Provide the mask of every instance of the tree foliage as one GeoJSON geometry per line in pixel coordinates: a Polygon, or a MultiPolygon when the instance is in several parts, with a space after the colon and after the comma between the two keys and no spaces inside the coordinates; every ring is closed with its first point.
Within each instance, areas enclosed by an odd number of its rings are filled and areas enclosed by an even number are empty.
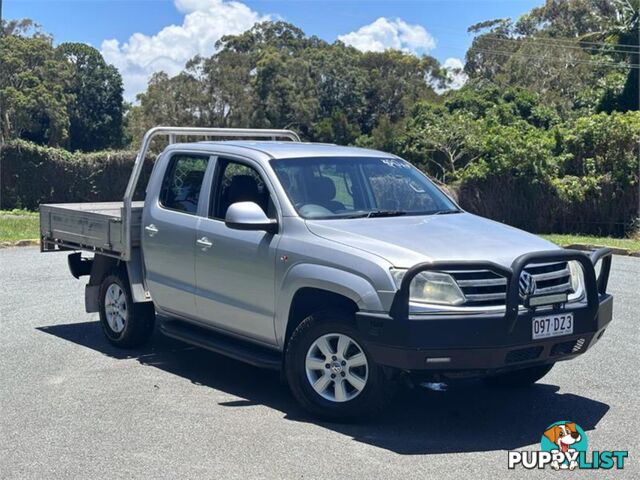
{"type": "MultiPolygon", "coordinates": [[[[65,87],[70,75],[70,69],[56,60],[55,51],[50,37],[44,35],[36,28],[31,36],[15,35],[1,35],[0,40],[0,98],[1,134],[3,141],[18,137],[27,139],[40,144],[60,145],[67,141],[69,130],[69,118],[67,110],[69,99],[65,87]]],[[[24,26],[9,25],[2,29],[23,33],[24,26]]]]}
{"type": "Polygon", "coordinates": [[[42,32],[38,25],[29,20],[3,22],[0,40],[0,141],[8,141],[17,137],[41,144],[65,147],[74,150],[95,150],[119,146],[122,141],[122,121],[123,109],[121,76],[115,68],[106,64],[98,51],[88,45],[67,43],[54,48],[52,38],[42,32]]]}
{"type": "Polygon", "coordinates": [[[119,146],[122,140],[123,104],[123,89],[121,76],[115,67],[106,64],[99,51],[89,45],[78,43],[63,43],[56,48],[55,55],[70,66],[71,74],[65,89],[68,96],[69,132],[68,148],[72,150],[95,151],[119,146]]]}
{"type": "Polygon", "coordinates": [[[470,27],[469,31],[478,34],[467,53],[465,70],[472,79],[488,80],[503,85],[526,87],[541,94],[541,102],[554,105],[566,115],[583,106],[587,111],[638,110],[638,44],[640,37],[638,18],[639,0],[547,0],[544,5],[534,9],[517,20],[503,19],[484,22],[470,27]],[[613,73],[623,73],[626,77],[624,88],[613,95],[612,88],[593,89],[600,79],[613,73]],[[591,96],[585,96],[584,91],[589,91],[591,96]],[[592,101],[585,103],[587,97],[592,101]]]}
{"type": "Polygon", "coordinates": [[[340,141],[352,143],[362,134],[369,135],[383,119],[396,123],[403,120],[417,100],[437,100],[435,88],[447,83],[446,74],[434,58],[426,56],[420,57],[397,51],[363,53],[339,42],[330,44],[315,37],[307,37],[299,28],[284,22],[264,22],[239,35],[223,37],[217,44],[218,51],[209,58],[196,57],[189,62],[184,72],[172,79],[162,74],[153,77],[146,92],[138,96],[140,105],[132,108],[129,130],[139,132],[163,118],[165,123],[234,127],[295,128],[311,140],[327,140],[335,134],[340,141]]]}
{"type": "Polygon", "coordinates": [[[638,146],[640,142],[639,84],[639,0],[541,0],[542,5],[516,19],[490,19],[468,27],[474,38],[466,56],[467,85],[458,90],[447,90],[452,78],[434,57],[393,50],[365,53],[337,41],[333,43],[306,34],[296,26],[280,21],[259,23],[244,33],[221,38],[210,57],[194,56],[177,76],[156,71],[134,105],[123,105],[121,76],[93,48],[79,44],[64,44],[54,49],[51,38],[30,20],[4,22],[0,42],[0,141],[20,138],[70,149],[91,150],[116,147],[138,141],[149,128],[158,125],[273,128],[292,128],[307,140],[355,145],[387,151],[403,156],[433,177],[457,189],[462,206],[475,212],[531,230],[623,234],[638,220],[638,146]]]}

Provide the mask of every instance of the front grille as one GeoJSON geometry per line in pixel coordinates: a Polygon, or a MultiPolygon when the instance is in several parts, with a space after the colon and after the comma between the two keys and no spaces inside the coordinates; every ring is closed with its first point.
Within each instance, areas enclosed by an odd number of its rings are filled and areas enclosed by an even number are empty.
{"type": "Polygon", "coordinates": [[[567,262],[560,262],[562,263],[542,264],[533,265],[525,267],[525,271],[532,275],[536,283],[535,295],[549,294],[569,293],[571,289],[571,277],[567,262]]]}
{"type": "MultiPolygon", "coordinates": [[[[474,271],[453,271],[449,272],[455,279],[467,299],[465,306],[500,306],[506,303],[506,290],[507,282],[506,278],[488,270],[476,270],[474,271]]],[[[571,293],[571,278],[567,262],[557,262],[559,263],[532,264],[526,267],[525,271],[531,274],[536,283],[536,295],[543,295],[565,293],[571,293]]]]}
{"type": "Polygon", "coordinates": [[[506,288],[507,282],[506,278],[487,270],[482,270],[478,271],[463,271],[449,272],[454,278],[467,299],[466,305],[471,306],[481,306],[504,305],[506,297],[506,288]]]}

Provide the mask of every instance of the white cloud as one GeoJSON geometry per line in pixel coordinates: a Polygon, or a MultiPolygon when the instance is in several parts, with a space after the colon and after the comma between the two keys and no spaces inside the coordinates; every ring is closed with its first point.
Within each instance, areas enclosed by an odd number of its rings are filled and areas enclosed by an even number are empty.
{"type": "Polygon", "coordinates": [[[222,0],[174,0],[175,7],[185,15],[182,25],[171,25],[150,36],[135,32],[124,44],[112,38],[102,42],[101,51],[106,61],[116,66],[123,77],[126,99],[132,101],[137,93],[143,92],[152,73],[162,70],[171,75],[175,75],[181,71],[188,60],[197,54],[209,56],[215,52],[215,42],[225,35],[242,33],[258,22],[268,20],[272,17],[259,14],[241,2],[222,0]]]}
{"type": "Polygon", "coordinates": [[[368,51],[381,52],[387,49],[395,49],[418,54],[424,53],[435,48],[435,40],[422,25],[411,25],[400,19],[390,20],[382,16],[370,24],[364,26],[353,32],[337,37],[345,44],[356,48],[362,51],[368,51]]]}
{"type": "Polygon", "coordinates": [[[464,64],[460,59],[451,57],[452,58],[447,58],[443,64],[444,69],[446,69],[451,82],[448,87],[448,89],[455,90],[460,89],[467,82],[468,78],[467,74],[463,72],[464,64]]]}

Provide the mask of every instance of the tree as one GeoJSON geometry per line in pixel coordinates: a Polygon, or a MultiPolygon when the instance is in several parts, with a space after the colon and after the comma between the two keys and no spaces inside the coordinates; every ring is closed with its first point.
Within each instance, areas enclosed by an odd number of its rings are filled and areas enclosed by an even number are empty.
{"type": "Polygon", "coordinates": [[[364,53],[338,42],[330,44],[315,37],[307,37],[301,29],[284,22],[264,22],[239,35],[223,37],[216,45],[217,52],[208,58],[196,57],[189,62],[184,72],[173,78],[157,75],[151,80],[147,92],[139,96],[141,106],[130,109],[129,131],[136,124],[188,122],[219,126],[238,127],[294,128],[311,140],[354,142],[360,133],[370,135],[384,118],[395,124],[403,119],[416,101],[438,98],[434,88],[446,82],[446,73],[435,59],[427,56],[419,57],[402,52],[364,53]]]}
{"type": "Polygon", "coordinates": [[[56,48],[56,56],[70,66],[71,76],[65,90],[69,98],[69,133],[68,148],[72,150],[93,151],[121,147],[123,131],[123,92],[122,79],[116,68],[106,63],[99,51],[89,45],[78,43],[64,43],[56,48]]]}
{"type": "Polygon", "coordinates": [[[609,43],[615,47],[617,52],[625,57],[628,66],[628,72],[624,88],[618,100],[618,108],[623,111],[640,109],[640,0],[610,0],[613,11],[606,19],[600,29],[585,34],[580,38],[584,41],[591,40],[597,40],[609,43]]]}
{"type": "Polygon", "coordinates": [[[443,182],[455,179],[459,170],[477,158],[476,143],[479,137],[478,122],[470,113],[458,110],[451,113],[442,107],[421,103],[416,106],[411,119],[407,124],[406,132],[400,138],[399,153],[403,156],[426,169],[443,182]]]}
{"type": "Polygon", "coordinates": [[[384,52],[369,52],[362,55],[359,64],[366,79],[365,95],[367,108],[363,115],[362,124],[362,131],[369,134],[377,125],[380,119],[385,116],[394,124],[407,115],[415,103],[421,100],[435,100],[438,96],[429,80],[446,81],[446,74],[440,67],[439,63],[432,57],[425,56],[421,58],[400,51],[388,50],[384,52]]]}
{"type": "Polygon", "coordinates": [[[134,141],[138,141],[148,129],[158,125],[192,126],[212,126],[207,121],[207,116],[202,107],[204,93],[198,80],[188,73],[184,72],[171,78],[165,72],[159,72],[152,75],[146,92],[138,95],[139,105],[131,107],[128,112],[126,121],[127,125],[126,136],[134,141]]]}
{"type": "Polygon", "coordinates": [[[22,18],[24,19],[2,20],[0,27],[0,31],[1,35],[12,36],[35,37],[42,37],[49,38],[49,36],[43,33],[41,25],[28,18],[22,18]]]}
{"type": "Polygon", "coordinates": [[[253,84],[257,101],[256,117],[258,124],[267,126],[271,128],[279,128],[299,124],[304,125],[307,131],[317,115],[319,104],[312,75],[311,66],[304,56],[290,56],[275,48],[265,49],[256,65],[256,71],[253,84]]]}
{"type": "Polygon", "coordinates": [[[43,34],[29,21],[4,23],[3,28],[5,35],[0,36],[0,64],[2,72],[0,76],[0,140],[4,141],[14,138],[23,138],[37,143],[55,146],[62,145],[67,141],[69,128],[69,118],[67,109],[70,99],[66,86],[71,74],[70,67],[56,58],[51,38],[43,34]]]}
{"type": "Polygon", "coordinates": [[[345,145],[351,144],[360,136],[360,131],[357,125],[350,123],[345,113],[341,110],[335,109],[330,116],[324,117],[313,126],[312,135],[315,141],[340,144],[345,145]]]}
{"type": "MultiPolygon", "coordinates": [[[[318,117],[321,121],[331,116],[335,110],[342,112],[349,124],[356,126],[357,130],[361,130],[367,106],[366,90],[368,81],[366,74],[358,65],[362,55],[358,50],[346,46],[339,42],[332,45],[318,45],[305,51],[305,56],[310,63],[311,73],[314,83],[315,94],[318,98],[319,106],[318,117]]],[[[312,138],[317,138],[312,134],[312,138]]]]}
{"type": "Polygon", "coordinates": [[[475,24],[468,28],[468,32],[477,34],[465,56],[466,60],[464,69],[471,79],[481,79],[493,82],[501,71],[506,59],[519,49],[519,41],[513,36],[513,25],[511,19],[496,19],[475,24]]]}
{"type": "Polygon", "coordinates": [[[558,109],[565,118],[571,115],[573,110],[580,109],[592,112],[599,108],[616,109],[637,109],[639,48],[638,6],[640,0],[547,0],[543,6],[534,9],[514,22],[508,19],[493,20],[474,25],[468,30],[478,34],[467,54],[466,70],[472,79],[490,80],[504,86],[517,85],[531,89],[541,94],[541,101],[558,109]],[[618,102],[611,102],[611,88],[596,87],[599,79],[620,71],[628,72],[627,82],[618,102]],[[601,98],[594,98],[594,93],[599,93],[601,98]]]}
{"type": "Polygon", "coordinates": [[[203,92],[201,103],[202,114],[207,120],[209,124],[221,127],[246,126],[254,124],[255,106],[257,102],[252,84],[254,75],[252,63],[247,55],[230,50],[225,49],[207,59],[195,58],[188,65],[188,71],[194,71],[193,78],[197,80],[203,92]]]}

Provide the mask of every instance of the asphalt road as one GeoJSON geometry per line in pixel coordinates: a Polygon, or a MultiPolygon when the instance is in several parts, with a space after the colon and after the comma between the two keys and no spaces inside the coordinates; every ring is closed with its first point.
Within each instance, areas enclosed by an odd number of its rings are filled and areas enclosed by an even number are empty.
{"type": "Polygon", "coordinates": [[[609,290],[615,294],[614,321],[599,344],[581,358],[560,364],[537,386],[517,391],[486,389],[475,381],[452,386],[445,392],[404,389],[386,414],[368,423],[342,425],[318,422],[303,413],[276,375],[155,335],[149,347],[131,354],[109,346],[100,333],[96,314],[85,314],[83,303],[84,282],[73,279],[66,269],[66,255],[57,253],[41,254],[34,248],[0,249],[0,478],[270,478],[386,478],[525,478],[564,474],[507,469],[507,449],[538,449],[544,427],[558,420],[573,420],[586,429],[590,450],[630,450],[625,471],[573,472],[567,476],[586,478],[640,478],[637,456],[640,452],[639,371],[640,309],[640,259],[615,257],[609,290]]]}

